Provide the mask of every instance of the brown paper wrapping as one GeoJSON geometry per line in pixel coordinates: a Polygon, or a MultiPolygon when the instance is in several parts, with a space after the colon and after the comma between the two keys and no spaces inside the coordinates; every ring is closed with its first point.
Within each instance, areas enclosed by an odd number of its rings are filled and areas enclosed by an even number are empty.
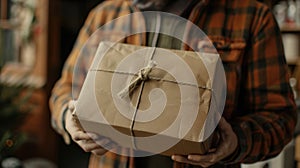
{"type": "Polygon", "coordinates": [[[76,108],[76,113],[85,130],[89,132],[94,132],[100,135],[108,137],[117,143],[129,148],[156,153],[158,148],[163,150],[158,152],[167,155],[178,154],[185,155],[193,153],[202,154],[207,152],[212,142],[212,136],[202,141],[200,137],[201,130],[205,130],[204,123],[208,113],[212,96],[211,81],[205,65],[196,52],[163,49],[137,46],[125,44],[114,44],[107,42],[102,42],[99,47],[96,57],[90,70],[78,100],[76,108]],[[182,67],[173,64],[167,59],[173,54],[183,61],[182,65],[186,65],[195,78],[197,85],[195,85],[190,81],[178,81],[175,75],[179,74],[183,77],[189,75],[180,73],[174,74],[182,67]],[[149,65],[149,61],[158,64],[152,67],[147,76],[147,80],[142,80],[122,98],[120,98],[120,93],[125,90],[132,82],[138,78],[138,73],[137,69],[142,70],[149,65]],[[193,97],[182,99],[182,88],[187,88],[198,91],[199,99],[197,103],[193,97]],[[199,109],[192,114],[188,111],[179,113],[181,106],[186,107],[196,107],[199,109]],[[131,140],[125,140],[112,134],[112,130],[129,136],[131,140]],[[93,93],[97,109],[91,112],[91,98],[90,97],[93,93]],[[169,142],[177,142],[168,149],[164,149],[164,145],[169,142]],[[161,112],[157,114],[157,110],[152,109],[161,105],[165,104],[161,112]],[[159,138],[156,140],[144,140],[143,137],[150,137],[155,135],[159,138]],[[172,131],[165,133],[163,132],[173,124],[172,131]],[[165,68],[160,68],[160,62],[165,62],[165,68]],[[158,89],[165,94],[159,92],[151,93],[154,89],[158,89]],[[132,59],[126,61],[127,57],[132,57],[132,59]],[[165,100],[160,100],[161,96],[165,98],[165,100]],[[122,113],[117,106],[121,106],[122,113]],[[183,134],[182,130],[189,130],[183,134]],[[114,97],[121,102],[115,101],[114,97]],[[183,121],[189,121],[190,117],[191,123],[183,121]],[[148,120],[143,119],[144,115],[148,120]],[[152,97],[156,97],[155,101],[152,97]]]}

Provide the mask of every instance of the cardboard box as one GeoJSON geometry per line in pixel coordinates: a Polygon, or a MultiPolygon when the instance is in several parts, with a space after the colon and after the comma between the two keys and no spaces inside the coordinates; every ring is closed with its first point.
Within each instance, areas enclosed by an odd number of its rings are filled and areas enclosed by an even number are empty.
{"type": "Polygon", "coordinates": [[[105,42],[100,42],[98,49],[83,86],[76,105],[76,114],[83,128],[88,132],[92,132],[109,138],[124,147],[157,154],[161,153],[166,155],[179,154],[185,155],[193,153],[203,154],[207,152],[212,142],[212,134],[222,114],[225,102],[226,94],[226,81],[223,67],[218,54],[200,53],[188,51],[161,49],[163,48],[144,47],[125,44],[105,42]]]}

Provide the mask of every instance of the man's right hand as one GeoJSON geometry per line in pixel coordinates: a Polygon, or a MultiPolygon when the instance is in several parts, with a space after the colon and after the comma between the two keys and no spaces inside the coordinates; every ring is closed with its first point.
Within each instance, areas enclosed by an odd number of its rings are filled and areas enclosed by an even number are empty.
{"type": "Polygon", "coordinates": [[[88,133],[83,130],[79,123],[78,119],[72,115],[75,109],[75,101],[71,100],[68,105],[68,109],[66,113],[65,122],[66,129],[67,131],[70,135],[73,141],[77,143],[85,152],[91,152],[94,154],[98,155],[102,155],[106,153],[107,149],[111,149],[115,146],[109,139],[102,137],[93,133],[88,133]]]}

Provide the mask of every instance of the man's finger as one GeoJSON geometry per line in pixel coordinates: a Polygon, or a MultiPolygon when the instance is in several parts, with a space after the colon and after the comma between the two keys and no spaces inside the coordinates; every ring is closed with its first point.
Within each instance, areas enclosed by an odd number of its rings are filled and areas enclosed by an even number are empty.
{"type": "Polygon", "coordinates": [[[188,160],[195,162],[209,162],[214,163],[220,160],[218,155],[215,153],[211,153],[213,154],[199,155],[188,155],[188,160]]]}
{"type": "Polygon", "coordinates": [[[83,141],[79,141],[77,142],[80,147],[86,152],[91,152],[91,151],[99,148],[103,148],[101,147],[97,144],[92,142],[83,141]]]}
{"type": "Polygon", "coordinates": [[[92,140],[92,139],[89,135],[82,131],[77,131],[79,132],[75,132],[72,137],[73,139],[73,140],[77,141],[84,140],[92,140]]]}
{"type": "Polygon", "coordinates": [[[173,160],[177,162],[185,163],[194,165],[198,165],[202,167],[208,167],[212,165],[214,163],[208,162],[197,162],[190,160],[183,156],[177,155],[172,155],[171,159],[172,157],[172,161],[173,160]]]}
{"type": "Polygon", "coordinates": [[[105,148],[109,150],[113,148],[117,147],[117,144],[113,141],[106,137],[95,134],[96,133],[87,132],[87,133],[96,143],[105,148]]]}
{"type": "Polygon", "coordinates": [[[182,156],[178,155],[172,155],[171,159],[172,157],[172,161],[173,160],[177,162],[185,163],[189,163],[194,161],[191,161],[182,156]]]}
{"type": "Polygon", "coordinates": [[[90,152],[96,155],[100,155],[99,156],[104,154],[108,151],[107,150],[102,148],[98,148],[98,149],[93,150],[90,152]]]}

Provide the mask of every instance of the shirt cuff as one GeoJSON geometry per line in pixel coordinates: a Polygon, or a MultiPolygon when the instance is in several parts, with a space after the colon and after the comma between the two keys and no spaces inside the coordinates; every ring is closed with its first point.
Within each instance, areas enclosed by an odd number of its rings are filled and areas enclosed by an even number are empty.
{"type": "Polygon", "coordinates": [[[51,123],[53,128],[60,134],[61,134],[66,144],[70,144],[71,142],[70,136],[67,131],[65,125],[66,125],[65,123],[66,115],[68,111],[68,105],[67,103],[62,106],[62,109],[58,117],[59,118],[52,118],[52,122],[51,123]]]}

